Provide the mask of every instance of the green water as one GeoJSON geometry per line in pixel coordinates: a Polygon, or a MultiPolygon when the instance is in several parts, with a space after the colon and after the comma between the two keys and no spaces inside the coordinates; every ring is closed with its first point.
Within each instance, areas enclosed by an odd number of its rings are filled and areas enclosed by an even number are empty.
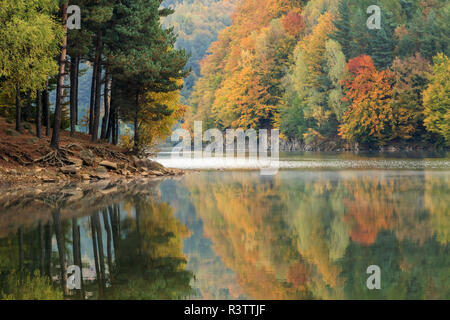
{"type": "MultiPolygon", "coordinates": [[[[379,157],[292,155],[282,160],[293,162],[310,161],[316,165],[305,167],[297,163],[293,169],[286,166],[275,176],[261,176],[258,171],[193,171],[179,179],[170,179],[98,200],[82,194],[71,202],[50,201],[44,197],[0,204],[0,297],[13,299],[62,297],[64,289],[59,280],[61,260],[67,266],[74,264],[74,256],[81,257],[83,268],[83,295],[90,299],[388,299],[450,299],[450,167],[448,158],[379,157]],[[367,268],[372,265],[380,266],[380,289],[371,290],[367,286],[367,268]]],[[[71,290],[65,294],[72,299],[79,299],[81,290],[71,290]]]]}

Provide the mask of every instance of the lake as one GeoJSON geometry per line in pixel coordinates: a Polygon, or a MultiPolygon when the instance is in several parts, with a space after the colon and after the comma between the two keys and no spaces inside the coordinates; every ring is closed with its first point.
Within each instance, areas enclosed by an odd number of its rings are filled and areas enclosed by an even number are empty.
{"type": "Polygon", "coordinates": [[[420,154],[359,155],[351,154],[281,154],[279,174],[267,177],[246,164],[208,159],[202,163],[183,159],[174,160],[162,152],[157,158],[162,164],[191,170],[184,177],[128,186],[104,185],[86,190],[77,187],[36,195],[9,194],[0,199],[0,294],[4,298],[25,298],[38,294],[40,298],[61,297],[63,291],[68,298],[109,299],[450,299],[450,158],[445,154],[424,155],[420,154]],[[66,275],[72,265],[82,265],[81,290],[67,290],[66,282],[76,287],[73,274],[66,275]],[[369,289],[370,266],[378,267],[380,289],[369,289]]]}

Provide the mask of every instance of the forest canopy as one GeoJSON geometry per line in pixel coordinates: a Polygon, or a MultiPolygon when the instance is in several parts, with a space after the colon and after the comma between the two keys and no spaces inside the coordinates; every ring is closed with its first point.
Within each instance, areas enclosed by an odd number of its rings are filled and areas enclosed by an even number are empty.
{"type": "Polygon", "coordinates": [[[450,145],[448,124],[450,115],[448,73],[450,4],[443,0],[380,0],[376,1],[336,0],[293,1],[283,0],[241,0],[232,16],[232,24],[219,34],[218,41],[213,43],[201,64],[202,77],[197,81],[190,101],[191,112],[188,118],[188,126],[194,120],[204,120],[206,127],[231,128],[279,128],[287,141],[298,141],[312,149],[320,150],[356,146],[380,147],[392,144],[410,144],[434,146],[450,145]],[[367,7],[377,5],[380,9],[380,28],[368,28],[367,24],[372,12],[367,13],[367,7]]]}

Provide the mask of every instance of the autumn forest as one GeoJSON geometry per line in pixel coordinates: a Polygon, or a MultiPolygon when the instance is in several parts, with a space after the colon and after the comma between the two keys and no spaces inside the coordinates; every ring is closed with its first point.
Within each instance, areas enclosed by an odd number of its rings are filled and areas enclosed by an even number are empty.
{"type": "Polygon", "coordinates": [[[377,147],[389,145],[444,146],[450,144],[449,113],[449,28],[450,6],[447,1],[433,0],[396,0],[392,1],[320,0],[315,1],[273,0],[242,0],[233,13],[231,26],[220,33],[218,41],[212,44],[208,55],[201,63],[202,77],[196,82],[191,99],[191,120],[204,120],[209,127],[230,128],[279,128],[287,141],[298,141],[308,150],[330,150],[360,147],[377,147]],[[365,25],[368,19],[367,8],[376,4],[380,9],[380,29],[370,29],[365,25]]]}

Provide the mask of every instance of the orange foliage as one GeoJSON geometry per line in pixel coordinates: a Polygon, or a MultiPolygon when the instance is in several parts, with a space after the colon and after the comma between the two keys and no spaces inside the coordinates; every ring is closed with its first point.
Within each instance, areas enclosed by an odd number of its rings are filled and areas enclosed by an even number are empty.
{"type": "Polygon", "coordinates": [[[352,103],[343,117],[343,123],[340,127],[339,132],[340,136],[350,141],[357,141],[367,143],[371,143],[376,142],[382,145],[392,138],[392,131],[395,126],[395,121],[394,114],[391,103],[393,92],[394,75],[388,70],[377,71],[370,56],[363,55],[350,60],[347,65],[348,70],[351,74],[350,78],[342,81],[347,90],[345,100],[353,102],[352,103]]]}
{"type": "Polygon", "coordinates": [[[298,10],[291,10],[287,15],[282,18],[282,24],[284,28],[288,33],[289,34],[293,36],[298,36],[303,29],[304,31],[305,25],[304,19],[298,10]]]}
{"type": "Polygon", "coordinates": [[[394,208],[398,207],[395,202],[395,200],[392,196],[395,189],[394,183],[385,179],[381,179],[377,184],[362,180],[350,180],[346,187],[352,196],[344,200],[348,212],[345,215],[345,220],[352,226],[349,234],[352,240],[368,246],[375,243],[378,233],[383,230],[393,230],[395,223],[394,212],[394,208]]]}

